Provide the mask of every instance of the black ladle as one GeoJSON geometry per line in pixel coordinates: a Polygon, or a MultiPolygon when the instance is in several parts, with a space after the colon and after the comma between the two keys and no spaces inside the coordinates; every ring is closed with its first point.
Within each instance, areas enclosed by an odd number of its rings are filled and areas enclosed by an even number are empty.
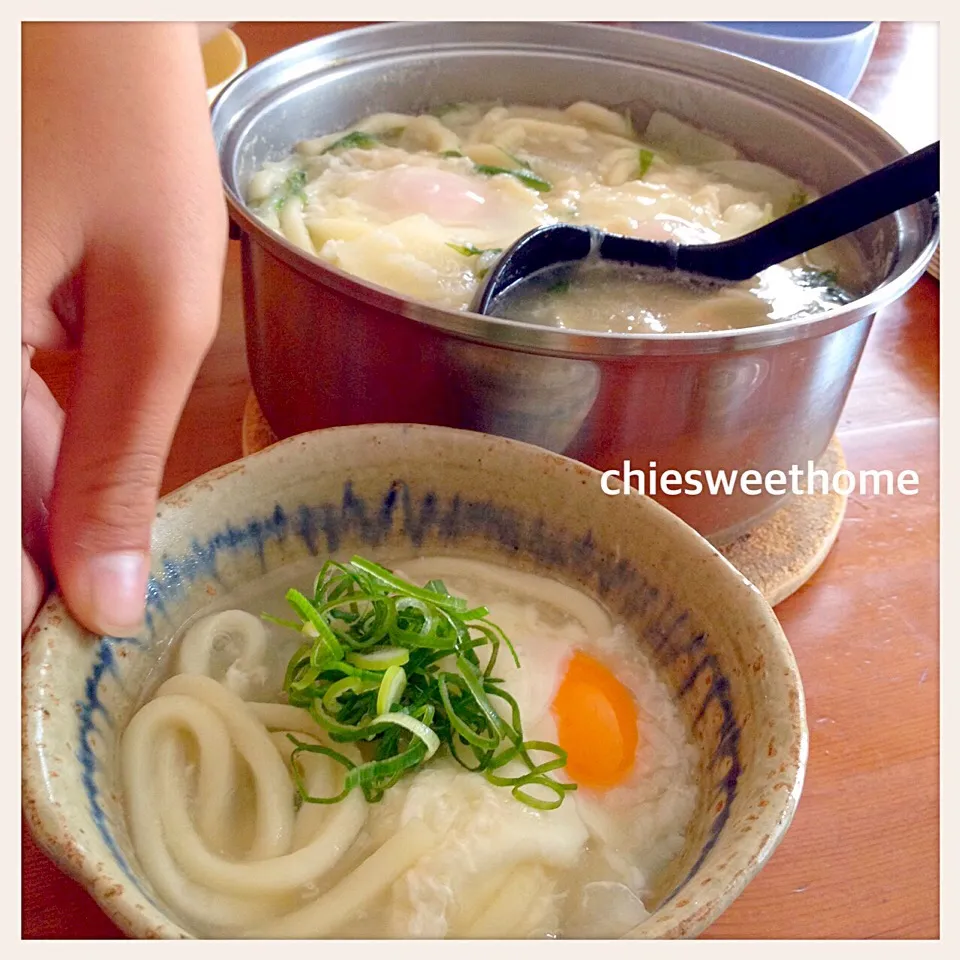
{"type": "Polygon", "coordinates": [[[607,233],[593,228],[561,223],[547,225],[526,233],[497,260],[474,297],[472,311],[488,315],[500,295],[513,284],[551,266],[581,260],[592,254],[601,259],[672,271],[681,271],[709,278],[735,282],[747,280],[763,270],[846,235],[913,204],[933,197],[939,190],[939,142],[936,142],[791,212],[751,232],[731,240],[711,244],[683,245],[673,242],[651,241],[607,233]]]}

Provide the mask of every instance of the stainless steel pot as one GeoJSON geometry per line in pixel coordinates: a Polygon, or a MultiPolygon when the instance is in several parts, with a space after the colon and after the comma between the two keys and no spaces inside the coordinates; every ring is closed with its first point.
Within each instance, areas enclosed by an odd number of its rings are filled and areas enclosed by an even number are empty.
{"type": "MultiPolygon", "coordinates": [[[[923,203],[862,231],[856,237],[868,267],[872,293],[820,317],[728,332],[674,335],[587,335],[440,309],[363,282],[303,253],[267,229],[247,211],[243,198],[247,180],[263,161],[284,155],[296,141],[342,128],[377,110],[408,112],[455,100],[492,100],[563,105],[578,99],[661,108],[726,137],[749,155],[828,191],[904,154],[904,149],[859,109],[816,86],[759,63],[687,43],[579,23],[429,23],[379,25],[333,35],[292,48],[257,65],[228,87],[215,104],[212,119],[231,216],[242,245],[247,351],[253,387],[267,419],[279,437],[335,424],[414,422],[465,427],[533,442],[604,469],[657,466],[657,470],[789,470],[821,457],[837,425],[876,311],[903,294],[920,277],[937,243],[937,204],[923,203]]],[[[738,536],[782,504],[782,497],[736,493],[657,498],[717,544],[738,536]]]]}

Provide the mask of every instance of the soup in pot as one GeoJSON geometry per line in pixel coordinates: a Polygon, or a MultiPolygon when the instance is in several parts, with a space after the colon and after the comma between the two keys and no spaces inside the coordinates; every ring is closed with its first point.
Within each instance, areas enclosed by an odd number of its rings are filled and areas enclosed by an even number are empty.
{"type": "Polygon", "coordinates": [[[697,333],[727,330],[816,315],[853,298],[838,285],[834,271],[822,271],[800,266],[774,266],[746,283],[728,284],[703,278],[589,258],[574,264],[563,264],[539,272],[513,285],[497,296],[490,313],[505,318],[572,330],[611,333],[697,333]]]}
{"type": "MultiPolygon", "coordinates": [[[[261,221],[304,251],[364,280],[447,309],[467,310],[480,282],[500,253],[530,229],[562,221],[646,239],[704,243],[729,239],[751,231],[816,197],[814,189],[769,167],[743,158],[734,147],[663,112],[654,112],[640,134],[628,117],[587,101],[563,109],[497,104],[456,104],[418,115],[383,113],[370,116],[348,129],[299,143],[288,157],[265,163],[249,182],[246,199],[261,221]]],[[[565,299],[562,307],[523,308],[527,319],[567,328],[632,333],[681,332],[755,325],[828,309],[858,283],[858,261],[850,244],[836,243],[774,268],[732,291],[594,270],[584,276],[590,289],[565,299]],[[581,313],[582,300],[599,297],[607,304],[622,296],[630,305],[581,313]],[[703,306],[692,314],[679,304],[703,306]]]]}

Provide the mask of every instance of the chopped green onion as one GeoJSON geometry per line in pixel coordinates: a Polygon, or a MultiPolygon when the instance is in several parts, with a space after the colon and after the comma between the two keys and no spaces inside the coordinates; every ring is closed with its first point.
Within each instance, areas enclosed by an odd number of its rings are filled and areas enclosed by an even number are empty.
{"type": "Polygon", "coordinates": [[[307,180],[306,170],[295,170],[286,178],[274,200],[274,207],[279,212],[287,201],[292,197],[298,197],[302,203],[306,203],[306,197],[305,188],[307,180]]]}
{"type": "Polygon", "coordinates": [[[432,591],[425,590],[406,583],[384,567],[359,557],[354,557],[351,562],[354,566],[390,587],[398,590],[407,596],[424,600],[434,603],[439,607],[458,611],[466,609],[466,602],[461,598],[449,596],[441,596],[432,591]]]}
{"type": "Polygon", "coordinates": [[[448,242],[446,245],[455,251],[465,257],[471,257],[478,256],[482,253],[481,249],[469,243],[459,244],[452,242],[448,242]]]}
{"type": "Polygon", "coordinates": [[[469,243],[459,244],[448,241],[447,246],[459,253],[465,257],[470,257],[481,256],[489,254],[498,254],[502,253],[502,248],[491,248],[483,249],[469,243]]]}
{"type": "Polygon", "coordinates": [[[487,619],[489,611],[483,606],[469,608],[465,599],[452,595],[441,580],[431,580],[423,588],[407,582],[385,567],[356,556],[348,563],[327,561],[315,580],[312,599],[292,588],[285,595],[301,621],[279,621],[299,631],[305,640],[288,663],[283,685],[289,703],[306,709],[334,743],[357,742],[365,762],[355,763],[331,746],[308,744],[291,737],[295,747],[291,764],[300,802],[336,803],[358,787],[368,802],[375,803],[403,777],[429,761],[443,746],[460,765],[485,776],[491,784],[510,788],[515,798],[537,809],[554,809],[575,785],[556,781],[549,775],[566,764],[566,753],[556,744],[524,740],[519,706],[494,674],[499,649],[505,642],[518,666],[516,651],[501,628],[487,619]],[[331,797],[310,797],[297,758],[303,751],[322,754],[339,762],[346,770],[342,791],[331,797]],[[495,698],[507,703],[508,721],[492,705],[495,698]],[[544,789],[556,797],[543,799],[544,789]],[[548,754],[543,760],[530,755],[548,754]]]}
{"type": "Polygon", "coordinates": [[[382,141],[379,137],[357,130],[346,134],[322,151],[320,155],[324,155],[334,150],[349,149],[370,149],[378,145],[382,141]]]}
{"type": "Polygon", "coordinates": [[[434,731],[424,723],[407,714],[395,713],[389,713],[378,717],[375,724],[395,724],[408,730],[421,740],[427,748],[425,759],[430,759],[440,747],[440,740],[434,731]]]}
{"type": "Polygon", "coordinates": [[[500,786],[521,785],[536,780],[546,773],[566,766],[567,754],[558,746],[544,741],[526,741],[520,745],[509,748],[491,762],[488,768],[487,778],[490,782],[500,786]],[[554,759],[529,767],[527,773],[516,776],[506,777],[495,775],[491,771],[506,765],[516,759],[523,757],[529,762],[529,750],[549,752],[555,754],[554,759]]]}
{"type": "Polygon", "coordinates": [[[548,192],[554,188],[549,182],[526,170],[516,170],[485,164],[475,164],[475,172],[487,176],[508,175],[513,177],[525,185],[539,192],[548,192]]]}
{"type": "Polygon", "coordinates": [[[354,784],[351,780],[349,774],[345,779],[343,787],[340,793],[328,798],[318,798],[310,795],[303,778],[302,770],[296,759],[301,752],[308,752],[326,756],[345,766],[352,773],[355,768],[355,764],[341,753],[332,749],[319,744],[308,744],[301,741],[291,733],[287,733],[287,738],[294,744],[295,748],[291,755],[291,767],[301,801],[320,804],[334,804],[344,799],[353,788],[354,784]]]}
{"type": "Polygon", "coordinates": [[[406,686],[406,674],[402,666],[392,665],[385,670],[379,689],[376,707],[379,716],[389,713],[393,706],[399,702],[406,686]]]}
{"type": "Polygon", "coordinates": [[[511,792],[515,799],[533,808],[544,811],[556,809],[562,805],[565,794],[572,786],[560,783],[545,777],[532,780],[530,785],[535,785],[545,787],[556,794],[556,800],[547,800],[533,796],[523,785],[515,786],[511,792]]]}
{"type": "Polygon", "coordinates": [[[291,697],[295,697],[299,700],[304,695],[308,701],[312,695],[309,691],[315,686],[320,674],[320,669],[308,664],[289,685],[291,697]]]}
{"type": "Polygon", "coordinates": [[[405,665],[409,660],[410,655],[407,649],[396,647],[384,647],[368,653],[348,653],[345,658],[348,663],[362,669],[374,671],[385,671],[391,667],[405,665]]]}
{"type": "Polygon", "coordinates": [[[792,271],[792,276],[797,285],[808,288],[820,289],[823,299],[833,303],[842,304],[851,302],[855,297],[841,286],[836,270],[821,270],[804,267],[792,271]]]}
{"type": "Polygon", "coordinates": [[[819,270],[811,268],[800,268],[794,273],[795,281],[800,285],[806,287],[820,287],[834,285],[838,284],[839,280],[836,270],[819,270]]]}
{"type": "Polygon", "coordinates": [[[449,683],[451,679],[456,683],[459,678],[451,674],[443,674],[439,677],[438,686],[442,703],[450,723],[453,728],[463,741],[480,750],[493,750],[500,744],[501,740],[498,729],[493,728],[493,736],[484,736],[478,733],[466,722],[459,716],[451,701],[449,683]]]}
{"type": "Polygon", "coordinates": [[[480,680],[473,666],[464,656],[457,657],[457,664],[464,682],[493,729],[505,735],[505,724],[488,699],[480,680]]]}
{"type": "Polygon", "coordinates": [[[316,666],[328,660],[335,661],[342,659],[343,651],[336,637],[308,599],[300,592],[291,588],[287,593],[286,598],[289,602],[305,620],[303,632],[310,636],[315,636],[317,641],[313,646],[311,657],[311,662],[316,666]],[[310,625],[312,630],[305,629],[310,625]]]}
{"type": "Polygon", "coordinates": [[[498,685],[503,681],[484,680],[484,690],[487,695],[497,697],[505,701],[511,708],[512,713],[511,722],[508,728],[508,737],[517,745],[522,743],[523,736],[519,705],[513,697],[498,685]]]}
{"type": "Polygon", "coordinates": [[[649,170],[655,158],[654,152],[642,147],[639,151],[639,161],[638,170],[635,179],[643,179],[649,170]]]}
{"type": "Polygon", "coordinates": [[[345,677],[330,684],[322,698],[323,707],[332,714],[340,708],[339,700],[342,694],[350,692],[359,693],[371,688],[370,684],[355,677],[345,677]]]}
{"type": "Polygon", "coordinates": [[[792,212],[802,207],[808,203],[809,197],[806,191],[799,189],[793,193],[787,201],[786,212],[792,212]]]}
{"type": "Polygon", "coordinates": [[[296,630],[301,630],[301,624],[294,621],[276,617],[265,613],[260,614],[261,619],[279,626],[296,630]]]}
{"type": "Polygon", "coordinates": [[[366,670],[354,666],[344,661],[325,664],[323,671],[325,675],[349,676],[366,682],[370,682],[377,686],[382,679],[382,672],[366,670]]]}
{"type": "Polygon", "coordinates": [[[370,726],[370,721],[366,719],[359,723],[349,723],[339,720],[332,712],[325,709],[321,701],[314,699],[307,708],[312,718],[335,739],[348,742],[357,740],[366,739],[371,735],[370,726]]]}

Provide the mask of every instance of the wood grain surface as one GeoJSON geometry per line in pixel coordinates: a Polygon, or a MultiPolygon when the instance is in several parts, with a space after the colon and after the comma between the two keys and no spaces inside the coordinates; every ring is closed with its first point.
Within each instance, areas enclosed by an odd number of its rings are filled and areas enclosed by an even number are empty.
{"type": "MultiPolygon", "coordinates": [[[[805,687],[811,735],[810,761],[804,792],[793,826],[765,869],[705,936],[719,938],[933,938],[939,934],[938,666],[939,392],[939,286],[925,276],[905,298],[879,314],[838,432],[849,469],[917,470],[921,483],[917,496],[853,496],[835,546],[814,579],[776,609],[798,659],[805,687]]],[[[241,455],[241,422],[249,384],[244,350],[238,257],[233,243],[224,280],[222,326],[186,406],[167,467],[164,492],[241,455]]],[[[908,147],[918,147],[937,138],[937,24],[884,23],[870,65],[853,99],[871,112],[908,147]]],[[[121,936],[88,896],[42,856],[23,829],[23,937],[28,938],[101,938],[121,936]]],[[[302,40],[353,24],[248,23],[234,28],[245,42],[251,63],[302,40]]],[[[61,402],[68,396],[72,365],[69,357],[38,357],[38,367],[61,402]]]]}

